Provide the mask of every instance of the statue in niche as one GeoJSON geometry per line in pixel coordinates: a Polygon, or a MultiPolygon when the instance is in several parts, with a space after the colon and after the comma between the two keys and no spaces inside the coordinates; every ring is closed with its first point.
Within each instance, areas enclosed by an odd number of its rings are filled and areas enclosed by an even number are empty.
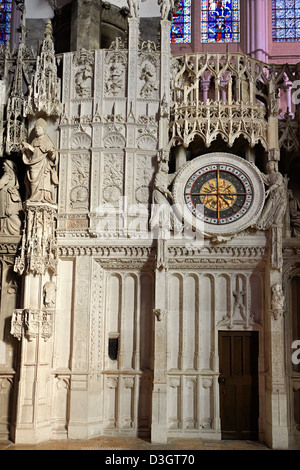
{"type": "Polygon", "coordinates": [[[20,213],[22,209],[22,204],[19,192],[19,186],[14,163],[9,160],[4,160],[3,167],[4,174],[0,180],[0,234],[7,235],[20,235],[21,223],[20,213]]]}
{"type": "Polygon", "coordinates": [[[75,89],[78,96],[83,97],[89,97],[91,94],[93,71],[93,70],[91,65],[87,63],[79,69],[75,76],[75,89]]]}
{"type": "Polygon", "coordinates": [[[158,0],[158,4],[160,5],[161,15],[161,19],[164,20],[170,20],[170,14],[172,14],[172,13],[177,6],[179,2],[179,0],[158,0]]]}
{"type": "Polygon", "coordinates": [[[292,237],[299,237],[300,235],[300,204],[299,200],[295,197],[292,190],[288,190],[289,206],[290,219],[291,229],[291,233],[292,237]]]}
{"type": "Polygon", "coordinates": [[[282,315],[284,307],[285,298],[283,294],[282,286],[278,283],[273,285],[271,291],[272,289],[271,306],[273,315],[275,320],[276,320],[282,315]]]}
{"type": "Polygon", "coordinates": [[[147,62],[146,61],[143,68],[140,76],[140,80],[144,80],[144,84],[141,90],[140,95],[143,97],[147,97],[151,96],[153,92],[157,91],[156,76],[156,72],[154,67],[151,63],[147,62]]]}
{"type": "Polygon", "coordinates": [[[44,306],[47,308],[54,308],[56,303],[56,286],[54,282],[49,281],[45,283],[43,290],[43,294],[44,306]]]}
{"type": "Polygon", "coordinates": [[[36,135],[31,144],[22,141],[23,153],[23,162],[27,165],[26,184],[28,187],[30,196],[29,201],[33,202],[48,203],[55,204],[54,197],[54,190],[58,183],[57,171],[58,155],[55,147],[52,141],[45,132],[47,125],[46,121],[43,119],[37,119],[35,127],[35,135],[36,135]]]}
{"type": "Polygon", "coordinates": [[[121,91],[124,84],[124,65],[120,63],[116,62],[113,62],[109,70],[110,73],[107,81],[105,84],[107,93],[108,92],[110,92],[114,94],[118,94],[121,91]]]}
{"type": "Polygon", "coordinates": [[[175,174],[168,174],[168,162],[165,160],[160,160],[158,170],[155,176],[152,197],[152,211],[150,223],[151,229],[155,231],[154,238],[157,238],[157,268],[166,268],[167,264],[166,249],[165,240],[170,239],[170,231],[174,229],[175,223],[175,216],[172,210],[169,200],[173,201],[173,196],[171,192],[168,188],[175,178],[175,174]]]}
{"type": "Polygon", "coordinates": [[[260,219],[256,227],[263,230],[270,228],[273,225],[281,225],[283,222],[287,205],[287,194],[285,182],[283,175],[276,170],[276,161],[269,161],[267,164],[267,174],[261,173],[262,178],[264,182],[268,187],[266,194],[266,202],[260,219]]]}

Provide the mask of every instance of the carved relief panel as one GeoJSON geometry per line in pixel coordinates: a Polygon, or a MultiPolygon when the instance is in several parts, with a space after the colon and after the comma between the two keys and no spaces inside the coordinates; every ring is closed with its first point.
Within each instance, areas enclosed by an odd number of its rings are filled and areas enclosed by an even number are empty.
{"type": "Polygon", "coordinates": [[[140,54],[138,68],[138,97],[142,99],[153,100],[158,99],[159,93],[159,75],[160,71],[159,64],[159,55],[153,51],[148,51],[140,54]]]}
{"type": "Polygon", "coordinates": [[[123,154],[115,152],[116,153],[103,153],[103,168],[102,191],[102,197],[103,201],[111,204],[118,205],[119,203],[120,197],[122,197],[124,193],[124,158],[123,154]]]}
{"type": "Polygon", "coordinates": [[[127,60],[127,56],[126,52],[116,51],[108,51],[105,58],[105,81],[104,90],[105,96],[112,97],[121,96],[125,96],[127,60]]]}

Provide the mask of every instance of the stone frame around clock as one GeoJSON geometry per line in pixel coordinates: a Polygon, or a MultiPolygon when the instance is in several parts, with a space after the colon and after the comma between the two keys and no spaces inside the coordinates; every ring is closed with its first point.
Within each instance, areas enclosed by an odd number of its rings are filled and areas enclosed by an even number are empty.
{"type": "Polygon", "coordinates": [[[258,168],[253,164],[236,155],[223,152],[216,152],[199,156],[183,165],[178,171],[174,180],[172,191],[174,206],[174,210],[178,218],[194,228],[199,227],[198,220],[189,210],[183,210],[186,205],[184,194],[184,189],[187,182],[192,175],[199,169],[207,165],[216,164],[221,164],[232,165],[245,174],[249,180],[252,186],[253,199],[250,207],[246,213],[237,220],[227,224],[210,224],[203,222],[203,228],[204,234],[213,235],[227,235],[236,234],[255,224],[263,208],[265,200],[265,192],[264,183],[258,168]]]}

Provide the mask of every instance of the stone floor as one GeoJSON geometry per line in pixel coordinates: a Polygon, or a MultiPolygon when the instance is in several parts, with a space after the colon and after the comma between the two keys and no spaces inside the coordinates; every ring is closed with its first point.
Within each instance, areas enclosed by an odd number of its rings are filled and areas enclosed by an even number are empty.
{"type": "Polygon", "coordinates": [[[59,441],[51,441],[35,445],[16,445],[10,442],[4,443],[0,443],[0,450],[77,450],[81,451],[92,450],[123,451],[154,451],[159,450],[168,451],[187,450],[185,451],[214,450],[269,450],[266,446],[258,442],[252,441],[219,440],[179,439],[170,439],[167,444],[159,445],[150,443],[150,441],[136,438],[122,438],[100,437],[84,441],[71,440],[59,441]]]}

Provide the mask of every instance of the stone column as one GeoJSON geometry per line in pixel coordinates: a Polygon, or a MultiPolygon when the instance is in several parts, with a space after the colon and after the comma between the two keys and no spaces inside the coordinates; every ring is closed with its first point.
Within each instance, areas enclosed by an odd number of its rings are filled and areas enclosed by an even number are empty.
{"type": "MultiPolygon", "coordinates": [[[[265,327],[266,369],[266,390],[265,431],[265,440],[267,445],[274,449],[288,449],[288,398],[285,367],[285,349],[284,330],[285,326],[284,311],[285,305],[282,287],[282,276],[281,269],[272,266],[272,248],[270,248],[271,256],[269,268],[266,281],[266,295],[267,307],[265,327]]],[[[272,227],[269,234],[270,236],[269,246],[274,246],[274,241],[281,245],[281,241],[277,238],[281,236],[282,228],[277,228],[272,227]]]]}
{"type": "Polygon", "coordinates": [[[14,431],[15,443],[35,443],[51,439],[51,406],[52,378],[51,373],[53,354],[53,335],[56,306],[56,279],[57,257],[56,243],[54,234],[55,230],[57,208],[56,204],[32,202],[27,201],[25,205],[25,225],[20,256],[15,261],[15,271],[23,275],[23,308],[14,310],[12,318],[11,333],[21,341],[21,350],[19,372],[18,397],[16,423],[14,431]]]}
{"type": "Polygon", "coordinates": [[[87,2],[84,0],[73,0],[72,5],[72,17],[71,40],[71,51],[77,51],[81,49],[91,50],[91,49],[100,49],[101,25],[101,14],[102,2],[98,0],[91,0],[87,2]]]}
{"type": "Polygon", "coordinates": [[[247,10],[250,15],[250,24],[249,28],[250,34],[248,40],[249,41],[248,48],[249,54],[254,58],[266,62],[268,61],[268,0],[248,0],[248,8],[247,10]]]}
{"type": "Polygon", "coordinates": [[[186,150],[183,145],[178,145],[175,150],[176,166],[176,171],[183,165],[186,163],[187,159],[186,150]]]}
{"type": "MultiPolygon", "coordinates": [[[[167,239],[164,239],[162,230],[158,230],[157,255],[158,262],[155,275],[155,307],[154,311],[155,317],[154,340],[154,378],[152,400],[152,421],[151,438],[152,442],[159,443],[167,442],[167,334],[167,307],[168,292],[167,269],[167,239]]],[[[170,84],[167,79],[170,75],[170,29],[171,25],[170,21],[165,20],[161,20],[161,62],[160,95],[161,103],[164,102],[164,108],[165,112],[161,113],[159,127],[159,147],[161,150],[161,158],[167,161],[169,157],[168,142],[168,111],[170,103],[170,84]]]]}
{"type": "Polygon", "coordinates": [[[89,439],[89,392],[88,388],[89,380],[89,340],[90,336],[89,315],[89,309],[90,287],[91,257],[79,256],[76,259],[75,289],[72,343],[71,372],[72,371],[70,387],[70,417],[68,427],[68,435],[70,439],[89,439]]]}

